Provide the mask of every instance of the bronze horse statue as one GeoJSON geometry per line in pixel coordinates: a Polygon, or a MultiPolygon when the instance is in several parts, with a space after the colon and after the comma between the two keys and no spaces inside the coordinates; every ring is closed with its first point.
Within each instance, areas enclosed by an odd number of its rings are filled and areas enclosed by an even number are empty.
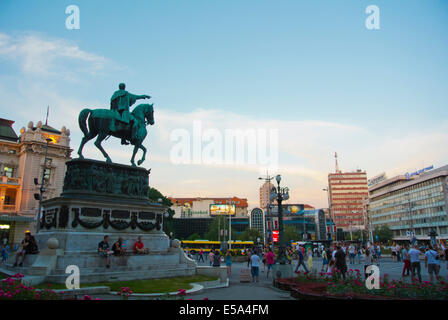
{"type": "Polygon", "coordinates": [[[112,161],[101,145],[101,142],[109,136],[113,136],[121,139],[124,138],[130,141],[134,148],[131,160],[132,166],[136,166],[134,160],[138,149],[143,150],[143,157],[137,162],[139,166],[145,159],[147,149],[141,144],[147,135],[146,124],[154,125],[154,115],[153,104],[139,104],[131,113],[133,119],[129,125],[117,120],[115,112],[107,109],[98,109],[92,110],[87,108],[82,110],[79,115],[78,120],[79,126],[84,135],[81,142],[78,152],[79,158],[83,159],[82,151],[85,144],[89,141],[96,137],[95,145],[102,153],[105,158],[107,163],[112,163],[112,161]],[[111,125],[112,121],[116,121],[115,126],[115,130],[111,129],[111,125]]]}

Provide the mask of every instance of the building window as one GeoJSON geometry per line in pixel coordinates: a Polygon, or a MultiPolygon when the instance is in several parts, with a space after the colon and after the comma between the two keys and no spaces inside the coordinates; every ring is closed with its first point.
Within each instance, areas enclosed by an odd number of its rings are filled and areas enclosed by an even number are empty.
{"type": "Polygon", "coordinates": [[[45,170],[44,168],[44,179],[45,183],[49,183],[50,181],[51,174],[51,170],[50,168],[46,168],[45,170]]]}
{"type": "Polygon", "coordinates": [[[10,178],[12,178],[14,174],[14,168],[9,167],[5,166],[4,169],[4,175],[10,178]]]}

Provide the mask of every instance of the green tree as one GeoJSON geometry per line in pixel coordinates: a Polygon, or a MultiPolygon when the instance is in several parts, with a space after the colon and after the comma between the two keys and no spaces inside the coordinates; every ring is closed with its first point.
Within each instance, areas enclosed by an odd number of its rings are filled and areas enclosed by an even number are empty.
{"type": "Polygon", "coordinates": [[[292,241],[296,241],[301,237],[301,234],[299,238],[299,234],[294,226],[285,226],[284,229],[284,234],[285,242],[288,246],[291,242],[292,241]]]}
{"type": "MultiPolygon", "coordinates": [[[[224,240],[224,238],[219,236],[219,229],[224,229],[228,230],[228,219],[225,218],[227,217],[221,216],[216,216],[215,218],[214,216],[212,223],[210,224],[209,231],[204,235],[205,239],[213,241],[224,240]]],[[[232,231],[232,235],[234,234],[232,231]]],[[[232,239],[234,239],[233,236],[232,239]]]]}
{"type": "Polygon", "coordinates": [[[258,229],[250,228],[248,229],[247,229],[243,232],[241,234],[239,238],[243,241],[252,241],[256,242],[258,237],[259,239],[260,237],[260,242],[263,239],[258,229]]]}
{"type": "Polygon", "coordinates": [[[148,194],[149,200],[156,203],[160,203],[168,208],[167,209],[169,215],[166,219],[164,216],[164,226],[163,231],[167,234],[173,233],[173,237],[175,236],[174,232],[173,217],[175,213],[170,207],[173,205],[170,199],[169,199],[165,196],[159,191],[155,188],[149,187],[148,194]]]}
{"type": "Polygon", "coordinates": [[[376,241],[376,236],[378,236],[378,240],[379,242],[383,242],[385,243],[392,240],[393,234],[392,230],[386,225],[382,225],[380,228],[376,227],[373,232],[374,234],[374,241],[376,241]]]}
{"type": "Polygon", "coordinates": [[[188,240],[197,240],[202,238],[200,234],[196,233],[194,233],[190,235],[187,239],[188,240]]]}

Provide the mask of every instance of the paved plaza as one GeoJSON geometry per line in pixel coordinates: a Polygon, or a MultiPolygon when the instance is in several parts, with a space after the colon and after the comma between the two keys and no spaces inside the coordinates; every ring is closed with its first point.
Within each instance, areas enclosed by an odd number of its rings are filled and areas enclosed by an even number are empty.
{"type": "MultiPolygon", "coordinates": [[[[229,286],[225,288],[208,289],[196,294],[190,294],[185,299],[201,300],[205,298],[212,300],[295,300],[290,296],[289,292],[283,291],[273,287],[272,282],[272,274],[270,273],[268,279],[266,276],[267,272],[261,265],[260,272],[259,283],[240,283],[240,274],[242,269],[247,268],[247,263],[239,262],[234,262],[232,266],[232,273],[230,279],[229,286]]],[[[401,274],[403,266],[403,262],[395,262],[390,257],[386,257],[381,260],[379,264],[381,275],[388,274],[391,279],[401,280],[401,274]]],[[[322,258],[313,258],[313,270],[321,271],[322,258]]],[[[422,281],[429,280],[429,276],[427,270],[424,266],[424,262],[422,259],[421,266],[422,281]]],[[[440,275],[447,279],[448,277],[448,271],[446,267],[446,261],[441,261],[441,266],[440,275]]],[[[348,268],[363,270],[364,263],[362,261],[361,264],[356,263],[352,265],[348,264],[348,268]]],[[[116,296],[106,295],[108,296],[98,296],[99,298],[107,300],[112,299],[120,299],[116,296]]],[[[207,260],[206,262],[199,262],[199,266],[204,266],[209,265],[207,260]]],[[[410,277],[404,277],[403,281],[410,281],[410,277]]],[[[295,268],[297,261],[293,261],[293,268],[295,268]]],[[[147,299],[145,298],[129,298],[132,299],[147,299]]],[[[303,266],[299,269],[303,271],[303,266]]]]}

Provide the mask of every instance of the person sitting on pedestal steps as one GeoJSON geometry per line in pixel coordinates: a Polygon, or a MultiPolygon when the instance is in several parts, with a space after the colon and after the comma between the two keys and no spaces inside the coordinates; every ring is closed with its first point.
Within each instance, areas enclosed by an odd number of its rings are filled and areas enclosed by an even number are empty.
{"type": "Polygon", "coordinates": [[[22,250],[18,251],[16,255],[16,260],[13,266],[16,267],[18,262],[19,258],[22,257],[22,259],[19,265],[20,266],[22,266],[26,255],[29,254],[35,254],[39,253],[37,243],[35,239],[28,230],[27,232],[26,230],[24,241],[23,239],[21,243],[22,245],[22,250]]]}
{"type": "Polygon", "coordinates": [[[114,255],[119,256],[119,255],[123,255],[127,252],[126,251],[122,246],[123,244],[123,240],[120,236],[117,241],[113,244],[112,250],[114,254],[114,255]]]}
{"type": "Polygon", "coordinates": [[[106,259],[106,268],[109,268],[110,266],[109,256],[114,252],[112,251],[110,251],[110,247],[108,241],[109,241],[109,237],[110,236],[106,235],[104,236],[104,240],[99,243],[98,246],[98,252],[101,257],[105,257],[106,259]]]}
{"type": "Polygon", "coordinates": [[[149,253],[149,249],[148,248],[144,248],[144,245],[142,241],[142,237],[140,236],[139,236],[137,241],[134,243],[133,250],[135,254],[147,254],[149,253]]]}

